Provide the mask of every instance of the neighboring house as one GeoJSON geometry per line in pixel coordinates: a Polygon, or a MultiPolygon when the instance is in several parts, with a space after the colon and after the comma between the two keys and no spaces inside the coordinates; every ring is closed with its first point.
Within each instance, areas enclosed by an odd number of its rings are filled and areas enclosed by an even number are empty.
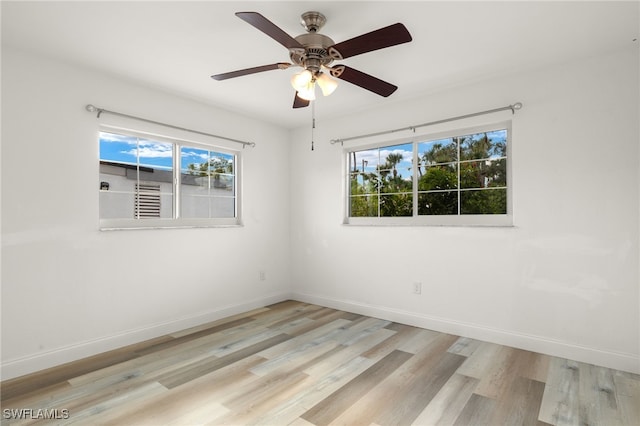
{"type": "MultiPolygon", "coordinates": [[[[154,168],[114,162],[100,161],[100,219],[150,218],[171,218],[174,206],[173,171],[154,168]]],[[[180,177],[181,217],[194,218],[223,217],[235,217],[235,201],[233,193],[233,182],[225,176],[201,176],[182,173],[180,177]]]]}

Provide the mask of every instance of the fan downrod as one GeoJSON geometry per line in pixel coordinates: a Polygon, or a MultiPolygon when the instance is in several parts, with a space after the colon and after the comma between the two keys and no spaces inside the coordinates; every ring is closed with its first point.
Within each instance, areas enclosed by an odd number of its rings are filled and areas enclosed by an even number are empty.
{"type": "Polygon", "coordinates": [[[326,22],[326,17],[319,12],[315,11],[309,11],[302,14],[300,23],[304,27],[307,32],[311,33],[315,33],[319,31],[323,27],[326,22]]]}

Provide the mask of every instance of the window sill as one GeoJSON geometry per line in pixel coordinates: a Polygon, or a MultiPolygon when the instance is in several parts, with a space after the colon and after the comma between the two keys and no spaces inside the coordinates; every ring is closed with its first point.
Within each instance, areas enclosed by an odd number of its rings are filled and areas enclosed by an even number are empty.
{"type": "Polygon", "coordinates": [[[162,229],[179,229],[202,228],[227,228],[242,227],[243,225],[241,220],[237,218],[226,218],[222,219],[104,219],[100,220],[99,227],[99,231],[139,230],[162,229]]]}
{"type": "Polygon", "coordinates": [[[513,227],[513,215],[461,215],[459,216],[431,216],[409,217],[348,217],[344,219],[343,225],[352,226],[419,226],[442,227],[513,227]]]}

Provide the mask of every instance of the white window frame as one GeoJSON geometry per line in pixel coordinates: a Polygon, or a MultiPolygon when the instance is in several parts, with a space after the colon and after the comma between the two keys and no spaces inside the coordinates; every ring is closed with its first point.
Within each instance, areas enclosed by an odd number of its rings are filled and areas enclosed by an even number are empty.
{"type": "MultiPolygon", "coordinates": [[[[165,135],[116,126],[101,125],[98,130],[97,140],[99,141],[99,132],[113,133],[142,138],[165,143],[171,143],[173,147],[173,218],[154,219],[156,218],[106,219],[99,218],[99,227],[101,231],[148,229],[202,228],[215,227],[237,227],[242,226],[241,191],[242,160],[241,151],[204,142],[169,135],[165,135]],[[233,155],[235,159],[234,168],[235,218],[180,218],[180,188],[181,184],[180,161],[180,147],[198,148],[233,155]]],[[[101,181],[98,176],[97,182],[101,181]]]]}
{"type": "Polygon", "coordinates": [[[512,152],[512,131],[511,120],[494,123],[432,133],[426,133],[409,137],[349,147],[343,150],[344,196],[344,225],[363,226],[474,226],[513,227],[513,188],[512,169],[513,165],[512,152]],[[418,162],[418,143],[447,138],[451,138],[498,130],[507,129],[507,145],[506,149],[507,167],[507,214],[491,214],[471,215],[467,214],[449,215],[418,215],[418,173],[415,173],[415,166],[418,162]],[[350,203],[350,156],[352,152],[398,145],[413,143],[413,162],[414,166],[413,181],[413,216],[397,217],[349,217],[350,203]]]}

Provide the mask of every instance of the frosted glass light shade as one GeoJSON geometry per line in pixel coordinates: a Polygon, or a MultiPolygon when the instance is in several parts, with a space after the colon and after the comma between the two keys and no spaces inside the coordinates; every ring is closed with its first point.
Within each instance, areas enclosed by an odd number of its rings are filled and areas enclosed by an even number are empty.
{"type": "Polygon", "coordinates": [[[309,82],[304,88],[298,89],[297,90],[298,97],[305,100],[310,101],[315,100],[315,83],[313,82],[309,82]]]}
{"type": "Polygon", "coordinates": [[[323,73],[316,77],[316,81],[320,87],[324,96],[330,95],[336,89],[338,84],[336,80],[333,79],[327,75],[323,73]]]}
{"type": "Polygon", "coordinates": [[[308,70],[304,70],[292,76],[291,81],[293,88],[299,92],[305,89],[311,82],[313,78],[313,74],[308,70]]]}

